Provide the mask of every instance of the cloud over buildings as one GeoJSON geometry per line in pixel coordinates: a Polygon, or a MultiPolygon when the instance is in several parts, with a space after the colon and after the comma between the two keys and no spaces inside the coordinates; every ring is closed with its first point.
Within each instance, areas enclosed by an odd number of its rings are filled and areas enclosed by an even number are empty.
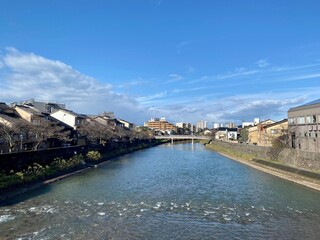
{"type": "Polygon", "coordinates": [[[0,73],[2,85],[0,95],[1,101],[12,102],[34,98],[38,100],[62,102],[67,104],[72,110],[82,113],[87,113],[96,114],[105,111],[115,111],[117,116],[128,119],[130,121],[143,121],[145,117],[145,112],[134,98],[114,92],[111,84],[101,83],[91,77],[81,73],[70,66],[60,61],[48,59],[44,57],[31,53],[21,52],[13,48],[8,48],[0,60],[3,64],[0,73]]]}

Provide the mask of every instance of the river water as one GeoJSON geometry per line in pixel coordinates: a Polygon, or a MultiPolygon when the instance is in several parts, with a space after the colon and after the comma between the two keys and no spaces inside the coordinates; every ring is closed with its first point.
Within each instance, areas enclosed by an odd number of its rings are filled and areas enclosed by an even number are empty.
{"type": "Polygon", "coordinates": [[[0,239],[320,239],[320,193],[255,170],[208,150],[200,144],[183,143],[185,144],[163,145],[120,157],[90,170],[22,196],[0,207],[0,239]]]}

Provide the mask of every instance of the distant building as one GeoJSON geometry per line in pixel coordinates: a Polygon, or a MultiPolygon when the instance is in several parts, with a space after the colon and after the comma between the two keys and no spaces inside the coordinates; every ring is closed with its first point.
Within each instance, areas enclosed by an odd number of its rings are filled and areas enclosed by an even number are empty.
{"type": "Polygon", "coordinates": [[[254,122],[242,122],[242,128],[249,127],[250,126],[254,126],[254,122]]]}
{"type": "Polygon", "coordinates": [[[132,129],[135,127],[135,124],[132,123],[124,120],[122,119],[117,119],[119,122],[123,124],[125,128],[132,129]]]}
{"type": "Polygon", "coordinates": [[[218,123],[212,123],[212,128],[215,129],[219,128],[220,126],[220,124],[218,123]]]}
{"type": "Polygon", "coordinates": [[[177,131],[178,134],[192,134],[193,132],[193,125],[191,123],[187,123],[181,122],[180,123],[176,123],[177,131]]]}
{"type": "Polygon", "coordinates": [[[242,124],[242,128],[248,127],[251,126],[255,126],[259,124],[260,123],[260,119],[258,118],[254,118],[254,121],[252,122],[247,122],[243,121],[242,124]]]}
{"type": "Polygon", "coordinates": [[[208,128],[208,122],[203,120],[201,120],[197,122],[196,127],[196,131],[198,132],[203,130],[207,128],[208,128]]]}
{"type": "Polygon", "coordinates": [[[35,101],[34,99],[30,99],[28,100],[24,100],[26,101],[12,103],[11,106],[20,105],[26,105],[31,106],[43,113],[52,113],[60,109],[64,109],[66,108],[65,104],[59,103],[49,102],[45,102],[35,101]]]}
{"type": "Polygon", "coordinates": [[[162,119],[156,118],[152,118],[147,122],[143,125],[151,129],[158,131],[167,132],[176,131],[177,127],[173,125],[173,124],[166,121],[165,118],[160,118],[162,119]]]}
{"type": "Polygon", "coordinates": [[[217,130],[216,134],[215,132],[215,139],[223,141],[236,141],[238,137],[238,132],[237,128],[230,128],[224,127],[220,127],[217,130]]]}
{"type": "Polygon", "coordinates": [[[320,152],[320,99],[308,103],[297,107],[292,108],[288,110],[288,123],[289,145],[293,148],[300,149],[305,151],[316,152],[320,152]]]}

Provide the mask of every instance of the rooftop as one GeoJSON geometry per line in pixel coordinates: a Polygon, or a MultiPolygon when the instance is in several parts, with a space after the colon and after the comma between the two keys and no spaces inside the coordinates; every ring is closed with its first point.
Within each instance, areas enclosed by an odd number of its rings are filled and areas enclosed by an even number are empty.
{"type": "Polygon", "coordinates": [[[312,101],[308,103],[306,103],[302,105],[295,107],[289,109],[288,111],[293,111],[298,110],[307,109],[315,107],[315,105],[319,105],[320,107],[320,99],[319,99],[312,101]]]}

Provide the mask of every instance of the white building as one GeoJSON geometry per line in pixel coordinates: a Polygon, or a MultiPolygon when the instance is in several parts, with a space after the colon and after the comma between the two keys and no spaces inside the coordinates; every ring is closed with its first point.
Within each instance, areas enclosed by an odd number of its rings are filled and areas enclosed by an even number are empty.
{"type": "Polygon", "coordinates": [[[216,129],[220,127],[220,124],[218,123],[212,123],[213,128],[216,129]]]}
{"type": "Polygon", "coordinates": [[[50,116],[58,120],[75,129],[79,126],[85,121],[86,117],[85,115],[75,113],[75,112],[68,110],[64,109],[60,109],[55,112],[50,114],[50,116]]]}
{"type": "Polygon", "coordinates": [[[207,121],[201,120],[197,122],[196,129],[197,131],[202,130],[206,128],[208,128],[208,124],[207,121]]]}

